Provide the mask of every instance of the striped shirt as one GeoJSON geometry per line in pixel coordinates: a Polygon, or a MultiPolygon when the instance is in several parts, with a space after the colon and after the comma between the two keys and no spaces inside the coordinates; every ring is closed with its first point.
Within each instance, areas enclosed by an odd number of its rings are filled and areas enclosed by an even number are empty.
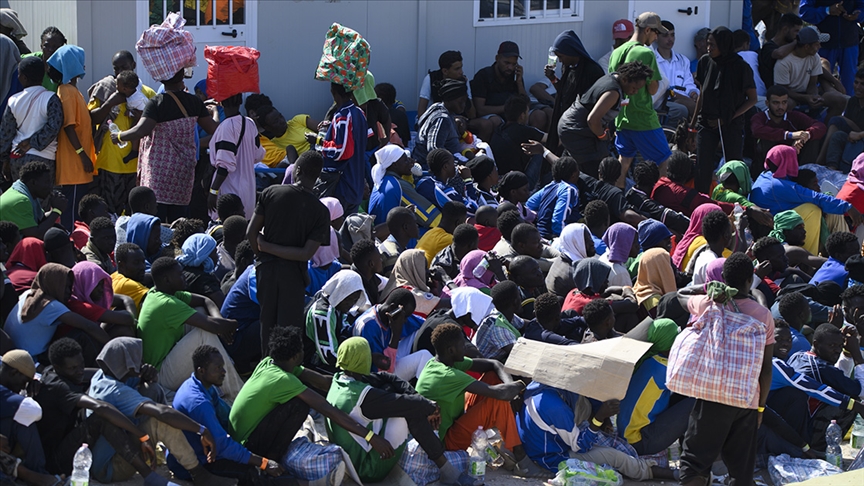
{"type": "Polygon", "coordinates": [[[582,217],[578,210],[579,202],[579,191],[575,185],[563,181],[557,182],[553,181],[530,197],[525,206],[537,213],[535,222],[541,234],[544,238],[550,239],[558,236],[566,225],[577,221],[582,217]]]}

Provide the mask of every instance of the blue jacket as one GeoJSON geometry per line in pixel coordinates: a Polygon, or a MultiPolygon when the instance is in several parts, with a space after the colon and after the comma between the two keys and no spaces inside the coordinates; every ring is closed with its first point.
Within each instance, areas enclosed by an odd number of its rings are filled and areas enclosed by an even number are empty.
{"type": "Polygon", "coordinates": [[[402,206],[415,205],[415,213],[421,226],[426,227],[436,227],[440,219],[440,211],[434,202],[421,195],[409,182],[396,176],[394,172],[387,172],[380,185],[371,192],[369,203],[368,213],[375,216],[376,223],[384,223],[390,210],[402,206]]]}
{"type": "Polygon", "coordinates": [[[847,13],[851,13],[857,10],[861,11],[856,22],[864,22],[864,0],[802,0],[800,4],[800,15],[804,21],[816,25],[819,31],[830,35],[829,41],[821,44],[823,49],[832,49],[852,47],[858,45],[858,28],[855,22],[847,20],[840,16],[829,16],[828,7],[837,3],[842,3],[847,13]]]}
{"type": "Polygon", "coordinates": [[[549,239],[556,237],[560,234],[565,225],[578,221],[581,217],[579,210],[579,190],[575,185],[563,181],[557,182],[553,181],[530,197],[526,204],[527,207],[537,213],[535,224],[543,237],[549,239]]]}
{"type": "Polygon", "coordinates": [[[792,209],[806,203],[812,203],[821,209],[823,213],[834,214],[844,214],[850,209],[851,204],[840,199],[813,191],[787,179],[776,179],[770,171],[764,171],[754,183],[750,195],[750,201],[762,208],[767,209],[773,214],[792,209]]]}
{"type": "Polygon", "coordinates": [[[461,195],[455,188],[430,176],[425,176],[416,182],[416,188],[419,194],[429,200],[440,209],[448,202],[452,201],[461,202],[466,206],[469,215],[473,215],[478,207],[476,200],[477,194],[473,184],[465,184],[465,196],[461,195]]]}
{"type": "Polygon", "coordinates": [[[849,396],[856,397],[860,396],[861,392],[861,384],[856,380],[845,376],[842,370],[822,359],[810,352],[800,352],[793,355],[789,360],[789,365],[793,367],[796,372],[803,374],[822,384],[829,386],[838,392],[849,396]]]}
{"type": "MultiPolygon", "coordinates": [[[[250,451],[230,437],[226,427],[230,428],[229,420],[230,406],[219,397],[217,387],[211,387],[208,391],[204,388],[201,382],[193,375],[185,381],[177,391],[173,403],[174,408],[207,428],[215,439],[218,459],[226,459],[241,464],[247,464],[251,455],[250,451]]],[[[205,464],[207,460],[202,448],[200,438],[196,433],[184,431],[184,435],[195,453],[200,463],[205,464]]]]}
{"type": "Polygon", "coordinates": [[[345,204],[359,204],[363,201],[366,166],[366,156],[365,149],[370,133],[365,115],[362,110],[353,103],[349,102],[341,107],[334,115],[330,125],[320,146],[316,148],[325,156],[323,172],[341,172],[341,176],[336,184],[335,195],[345,204]]]}
{"type": "Polygon", "coordinates": [[[848,405],[850,397],[833,389],[829,386],[819,382],[814,379],[795,371],[793,367],[778,358],[774,357],[772,360],[772,368],[771,391],[788,387],[793,387],[805,393],[810,397],[819,401],[835,407],[844,407],[848,405]]]}

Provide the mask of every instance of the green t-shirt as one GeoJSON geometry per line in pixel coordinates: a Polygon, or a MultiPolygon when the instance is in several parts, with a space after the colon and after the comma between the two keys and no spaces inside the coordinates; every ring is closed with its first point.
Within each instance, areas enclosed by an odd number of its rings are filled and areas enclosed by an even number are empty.
{"type": "Polygon", "coordinates": [[[190,292],[181,291],[171,295],[158,291],[154,288],[148,291],[147,295],[143,302],[137,326],[139,335],[143,342],[143,361],[159,368],[165,358],[174,346],[185,334],[184,324],[196,311],[190,306],[191,296],[190,292]]]}
{"type": "Polygon", "coordinates": [[[244,385],[233,403],[229,417],[229,421],[234,431],[234,439],[242,443],[246,441],[264,417],[279,405],[287,402],[299,395],[307,388],[298,378],[305,369],[301,366],[296,367],[292,373],[288,373],[274,363],[272,358],[266,356],[256,367],[250,378],[244,385]]]}
{"type": "Polygon", "coordinates": [[[454,363],[453,368],[442,363],[436,358],[427,362],[417,381],[416,391],[426,398],[435,402],[440,406],[441,421],[439,429],[439,438],[443,441],[447,432],[454,421],[464,413],[465,401],[464,397],[465,389],[476,380],[465,372],[472,367],[473,361],[469,358],[465,358],[460,362],[454,363]]]}
{"type": "Polygon", "coordinates": [[[659,81],[662,77],[656,59],[654,51],[650,48],[632,40],[623,44],[614,50],[609,60],[609,72],[614,73],[621,64],[631,62],[640,61],[653,70],[653,76],[646,81],[646,87],[642,88],[634,95],[624,95],[630,103],[621,103],[620,111],[616,119],[616,128],[638,131],[646,131],[661,128],[657,114],[653,107],[653,100],[647,89],[647,85],[654,81],[659,81]]]}
{"type": "MultiPolygon", "coordinates": [[[[12,188],[0,195],[0,215],[3,215],[0,219],[10,221],[16,224],[20,230],[31,228],[37,226],[37,221],[34,219],[33,206],[28,196],[12,188]]],[[[9,249],[10,253],[13,250],[9,249]]]]}

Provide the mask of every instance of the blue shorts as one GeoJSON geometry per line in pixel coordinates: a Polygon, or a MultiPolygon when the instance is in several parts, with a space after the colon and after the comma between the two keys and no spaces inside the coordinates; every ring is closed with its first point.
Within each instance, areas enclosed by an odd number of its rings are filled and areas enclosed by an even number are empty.
{"type": "Polygon", "coordinates": [[[615,146],[622,157],[635,157],[638,151],[644,159],[652,161],[659,165],[667,160],[672,154],[667,141],[666,137],[662,128],[652,129],[654,130],[642,131],[638,131],[621,129],[616,132],[615,146]]]}

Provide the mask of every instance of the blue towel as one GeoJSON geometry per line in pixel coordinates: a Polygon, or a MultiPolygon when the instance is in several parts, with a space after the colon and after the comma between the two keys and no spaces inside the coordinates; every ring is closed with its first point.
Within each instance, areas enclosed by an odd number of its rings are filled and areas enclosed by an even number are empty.
{"type": "Polygon", "coordinates": [[[85,75],[85,51],[80,47],[73,45],[64,45],[57,50],[48,60],[48,64],[62,73],[62,84],[67,84],[73,79],[85,75]]]}

